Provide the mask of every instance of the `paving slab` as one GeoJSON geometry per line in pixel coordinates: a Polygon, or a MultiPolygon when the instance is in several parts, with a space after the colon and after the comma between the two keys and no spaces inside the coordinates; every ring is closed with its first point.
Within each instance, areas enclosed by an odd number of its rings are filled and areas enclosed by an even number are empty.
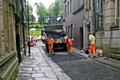
{"type": "Polygon", "coordinates": [[[34,73],[34,75],[33,73],[31,77],[36,78],[44,78],[45,76],[45,74],[43,73],[34,73]]]}
{"type": "Polygon", "coordinates": [[[27,54],[24,58],[24,59],[20,65],[19,67],[19,71],[18,76],[16,80],[68,80],[67,78],[68,76],[64,74],[61,68],[54,62],[53,62],[51,58],[47,56],[42,47],[38,46],[34,47],[31,47],[31,56],[29,57],[27,52],[27,54]]]}
{"type": "Polygon", "coordinates": [[[31,68],[26,67],[28,68],[25,67],[20,67],[19,70],[22,71],[32,71],[34,69],[31,68]]]}
{"type": "Polygon", "coordinates": [[[59,79],[49,78],[34,78],[34,80],[57,80],[59,79]]]}
{"type": "Polygon", "coordinates": [[[32,78],[24,77],[19,77],[15,80],[34,80],[32,78]]]}
{"type": "Polygon", "coordinates": [[[18,77],[29,77],[30,79],[31,75],[32,74],[21,73],[19,73],[18,77]]]}
{"type": "Polygon", "coordinates": [[[41,69],[37,67],[38,68],[33,68],[34,71],[41,71],[41,69]]]}
{"type": "Polygon", "coordinates": [[[34,74],[36,72],[34,71],[19,71],[20,74],[34,74]]]}

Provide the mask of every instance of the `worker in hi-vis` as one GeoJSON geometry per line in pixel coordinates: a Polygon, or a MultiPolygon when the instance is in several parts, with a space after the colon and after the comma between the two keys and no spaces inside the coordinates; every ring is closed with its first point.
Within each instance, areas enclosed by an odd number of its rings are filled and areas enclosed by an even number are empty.
{"type": "Polygon", "coordinates": [[[54,53],[53,48],[54,39],[50,36],[49,36],[47,40],[48,46],[49,54],[53,54],[54,53]]]}
{"type": "Polygon", "coordinates": [[[92,55],[93,52],[93,57],[96,57],[96,46],[95,41],[96,39],[94,35],[90,32],[89,35],[90,47],[89,53],[88,56],[91,57],[92,55]]]}

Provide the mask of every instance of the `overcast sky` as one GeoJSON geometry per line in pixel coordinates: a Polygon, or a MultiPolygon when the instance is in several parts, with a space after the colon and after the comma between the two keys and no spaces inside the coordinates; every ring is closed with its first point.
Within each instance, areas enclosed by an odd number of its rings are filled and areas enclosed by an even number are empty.
{"type": "Polygon", "coordinates": [[[56,0],[29,0],[29,4],[33,7],[33,13],[35,17],[37,17],[36,13],[35,10],[36,12],[36,7],[34,6],[35,2],[39,3],[40,2],[44,4],[47,9],[53,1],[54,2],[56,0]]]}

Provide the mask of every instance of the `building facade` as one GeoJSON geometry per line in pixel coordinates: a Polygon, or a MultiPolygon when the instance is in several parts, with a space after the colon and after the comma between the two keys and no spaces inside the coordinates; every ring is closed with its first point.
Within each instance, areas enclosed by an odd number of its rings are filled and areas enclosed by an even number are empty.
{"type": "Polygon", "coordinates": [[[119,48],[120,44],[120,35],[119,37],[120,33],[120,1],[118,0],[84,0],[84,6],[85,4],[84,11],[85,15],[84,24],[84,33],[85,33],[87,34],[84,34],[84,38],[86,43],[84,43],[84,47],[86,47],[88,44],[89,43],[87,39],[88,37],[87,33],[89,32],[91,32],[95,33],[96,39],[96,44],[97,48],[103,49],[104,53],[105,56],[108,57],[119,59],[120,59],[120,46],[119,48]],[[95,3],[99,5],[98,6],[96,5],[95,4],[95,3]]]}
{"type": "Polygon", "coordinates": [[[0,80],[15,80],[16,75],[18,71],[18,66],[20,61],[21,62],[22,55],[21,54],[22,52],[26,52],[21,50],[23,46],[25,49],[25,42],[26,38],[24,37],[26,37],[25,30],[26,29],[25,26],[27,26],[23,23],[26,18],[24,17],[26,16],[25,11],[25,1],[23,0],[0,0],[0,15],[1,13],[0,18],[0,80]],[[23,8],[22,6],[24,6],[24,9],[23,8]],[[24,10],[24,12],[22,11],[24,10]]]}
{"type": "Polygon", "coordinates": [[[64,5],[63,3],[64,8],[64,12],[63,10],[64,13],[63,15],[64,23],[65,24],[63,24],[66,29],[66,32],[69,37],[73,40],[73,46],[79,49],[82,49],[83,47],[83,26],[84,12],[84,2],[83,4],[84,0],[64,0],[64,5]]]}

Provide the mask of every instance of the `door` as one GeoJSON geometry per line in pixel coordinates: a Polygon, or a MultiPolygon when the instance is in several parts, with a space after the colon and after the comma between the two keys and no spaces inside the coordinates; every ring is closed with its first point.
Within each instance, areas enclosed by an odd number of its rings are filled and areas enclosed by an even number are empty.
{"type": "Polygon", "coordinates": [[[83,27],[81,27],[79,31],[80,35],[80,49],[83,49],[83,27]]]}
{"type": "Polygon", "coordinates": [[[17,55],[19,63],[21,62],[21,56],[20,43],[20,37],[19,32],[19,28],[20,27],[16,26],[16,43],[17,55]]]}
{"type": "Polygon", "coordinates": [[[87,35],[88,45],[89,47],[89,42],[90,44],[89,39],[90,27],[90,23],[88,26],[87,24],[87,28],[88,34],[87,35]]]}

